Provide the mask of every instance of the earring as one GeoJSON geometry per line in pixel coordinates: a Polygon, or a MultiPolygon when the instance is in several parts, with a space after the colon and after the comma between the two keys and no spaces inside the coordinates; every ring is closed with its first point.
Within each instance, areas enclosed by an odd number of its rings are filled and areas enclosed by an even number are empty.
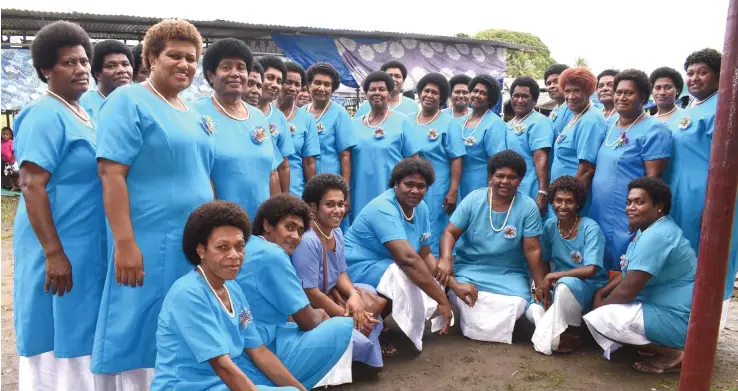
{"type": "Polygon", "coordinates": [[[659,209],[658,212],[661,213],[662,211],[662,209],[659,209]]]}

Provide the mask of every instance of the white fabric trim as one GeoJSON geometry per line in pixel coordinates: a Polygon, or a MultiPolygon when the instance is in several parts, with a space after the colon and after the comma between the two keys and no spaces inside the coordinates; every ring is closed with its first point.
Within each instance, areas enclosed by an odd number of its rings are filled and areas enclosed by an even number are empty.
{"type": "Polygon", "coordinates": [[[487,292],[479,292],[477,300],[474,307],[470,307],[451,291],[450,297],[460,311],[460,325],[463,335],[471,339],[483,341],[504,343],[511,344],[514,327],[517,320],[524,314],[527,303],[525,299],[515,296],[500,295],[487,292]]]}
{"type": "Polygon", "coordinates": [[[544,316],[545,312],[544,307],[539,304],[535,303],[531,303],[528,307],[525,313],[525,316],[528,321],[534,325],[537,325],[541,318],[544,316]]]}
{"type": "Polygon", "coordinates": [[[56,358],[53,351],[29,357],[19,357],[19,391],[96,391],[92,373],[90,369],[91,355],[73,358],[56,358]]]}
{"type": "Polygon", "coordinates": [[[610,360],[610,355],[625,344],[632,345],[644,345],[652,343],[645,336],[645,328],[642,307],[642,303],[631,303],[629,304],[613,304],[600,307],[586,314],[583,318],[595,340],[603,349],[603,353],[604,357],[610,360]]]}
{"type": "Polygon", "coordinates": [[[113,374],[94,374],[96,391],[149,391],[154,375],[154,368],[140,368],[113,374]]]}
{"type": "Polygon", "coordinates": [[[730,305],[731,299],[729,298],[723,302],[722,307],[721,316],[721,320],[719,329],[722,330],[726,327],[728,321],[728,317],[730,309],[730,305]]]}
{"type": "MultiPolygon", "coordinates": [[[[557,284],[554,294],[554,300],[551,306],[540,319],[536,324],[536,328],[531,340],[536,351],[547,355],[551,355],[553,350],[558,348],[560,341],[560,336],[569,326],[573,326],[577,327],[581,325],[582,315],[582,309],[576,298],[566,284],[557,284]]],[[[531,307],[536,306],[542,308],[539,304],[532,304],[531,307]]]]}
{"type": "Polygon", "coordinates": [[[352,382],[352,362],[353,340],[350,342],[348,347],[342,356],[336,364],[316,385],[313,389],[322,387],[335,386],[352,382]]]}

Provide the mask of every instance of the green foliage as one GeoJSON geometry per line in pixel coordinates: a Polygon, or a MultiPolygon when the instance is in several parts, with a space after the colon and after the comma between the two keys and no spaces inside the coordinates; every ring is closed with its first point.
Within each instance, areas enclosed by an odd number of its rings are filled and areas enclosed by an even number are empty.
{"type": "Polygon", "coordinates": [[[575,66],[580,67],[589,68],[589,66],[587,60],[582,57],[577,57],[575,61],[575,66]]]}
{"type": "Polygon", "coordinates": [[[506,73],[508,77],[529,76],[538,79],[542,78],[546,69],[555,62],[551,56],[548,47],[542,42],[540,38],[529,33],[504,30],[489,29],[480,32],[474,35],[474,38],[479,39],[494,40],[527,45],[539,48],[534,52],[525,52],[514,50],[508,50],[506,56],[507,69],[506,73]]]}
{"type": "Polygon", "coordinates": [[[463,33],[459,33],[455,34],[455,37],[460,38],[472,38],[469,34],[465,33],[461,32],[463,33]]]}

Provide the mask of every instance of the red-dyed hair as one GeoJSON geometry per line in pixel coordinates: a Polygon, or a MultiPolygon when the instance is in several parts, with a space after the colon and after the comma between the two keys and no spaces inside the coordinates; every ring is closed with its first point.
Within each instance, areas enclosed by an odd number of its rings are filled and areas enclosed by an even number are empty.
{"type": "Polygon", "coordinates": [[[565,70],[559,77],[559,90],[564,91],[567,84],[576,85],[582,88],[588,97],[596,91],[597,80],[594,74],[584,67],[573,67],[565,70]]]}

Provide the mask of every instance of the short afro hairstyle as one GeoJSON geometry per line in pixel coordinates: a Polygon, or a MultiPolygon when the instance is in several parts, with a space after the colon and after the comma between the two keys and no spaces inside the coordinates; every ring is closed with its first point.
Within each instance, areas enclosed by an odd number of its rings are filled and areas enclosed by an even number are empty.
{"type": "Polygon", "coordinates": [[[652,86],[648,75],[643,71],[636,69],[627,69],[620,72],[615,76],[614,85],[615,90],[617,90],[618,85],[621,81],[628,80],[632,81],[635,83],[639,93],[643,98],[643,102],[644,104],[648,102],[652,91],[652,86]]]}
{"type": "Polygon", "coordinates": [[[342,192],[345,200],[349,193],[349,189],[343,178],[339,175],[331,173],[322,173],[314,176],[306,182],[303,192],[302,198],[308,205],[312,203],[319,204],[325,194],[330,190],[338,190],[342,192]]]}
{"type": "Polygon", "coordinates": [[[664,215],[668,215],[670,211],[672,203],[672,196],[670,188],[662,179],[649,177],[641,177],[632,180],[628,185],[628,191],[635,189],[642,189],[647,192],[654,204],[663,204],[663,211],[664,215]]]}
{"type": "Polygon", "coordinates": [[[213,231],[217,228],[227,226],[238,228],[243,232],[244,240],[247,242],[251,234],[251,224],[248,216],[246,212],[241,206],[229,201],[216,200],[205,203],[196,208],[190,215],[184,227],[182,239],[182,249],[189,262],[194,265],[199,265],[201,260],[197,252],[198,244],[207,247],[207,243],[213,231]]]}
{"type": "Polygon", "coordinates": [[[263,69],[264,73],[271,68],[281,71],[283,80],[286,79],[287,68],[286,67],[283,60],[278,57],[274,56],[266,56],[259,58],[258,62],[259,62],[263,69]]]}
{"type": "Polygon", "coordinates": [[[196,50],[196,59],[199,59],[202,52],[203,43],[201,35],[195,26],[188,21],[181,19],[165,19],[149,28],[147,31],[143,41],[143,50],[142,57],[143,63],[147,68],[151,69],[150,57],[158,57],[165,48],[168,41],[177,40],[188,42],[194,45],[196,50]]]}
{"type": "Polygon", "coordinates": [[[407,79],[407,70],[406,66],[402,63],[401,62],[392,60],[383,64],[380,68],[381,71],[386,72],[388,69],[393,68],[399,68],[403,78],[403,81],[407,79]]]}
{"type": "Polygon", "coordinates": [[[374,71],[368,75],[363,82],[362,85],[364,93],[366,94],[368,90],[371,83],[374,82],[380,82],[380,81],[385,83],[387,88],[390,93],[394,90],[394,81],[390,75],[383,71],[374,71]]]}
{"type": "Polygon", "coordinates": [[[312,83],[316,75],[324,75],[330,77],[332,82],[332,91],[336,91],[340,85],[340,75],[338,71],[330,64],[326,62],[317,62],[310,66],[307,70],[307,82],[312,83]]]}
{"type": "Polygon", "coordinates": [[[462,84],[468,87],[469,84],[472,78],[467,75],[463,74],[459,74],[452,77],[449,81],[450,91],[451,89],[452,92],[456,85],[461,84],[462,84]]]}
{"type": "Polygon", "coordinates": [[[492,175],[498,170],[506,167],[511,169],[522,179],[525,175],[527,168],[526,162],[522,155],[510,149],[506,149],[491,156],[488,161],[487,169],[489,177],[492,175]]]}
{"type": "Polygon", "coordinates": [[[523,76],[515,79],[512,84],[510,88],[510,94],[512,95],[516,87],[520,86],[521,87],[528,87],[530,91],[533,101],[537,102],[539,98],[540,94],[540,87],[536,81],[532,78],[527,76],[523,76]]]}
{"type": "MultiPolygon", "coordinates": [[[[301,87],[302,87],[306,86],[307,80],[306,72],[305,71],[303,67],[299,64],[295,62],[287,61],[289,62],[285,62],[285,66],[287,70],[288,74],[290,72],[297,73],[300,75],[301,83],[301,87]]],[[[285,75],[285,80],[286,78],[286,73],[285,75]]]]}
{"type": "Polygon", "coordinates": [[[223,38],[209,45],[203,56],[202,63],[203,76],[212,88],[213,84],[208,76],[208,72],[215,74],[220,62],[225,58],[236,58],[244,61],[246,65],[247,73],[250,73],[254,62],[254,57],[248,45],[239,39],[233,38],[223,38]]]}
{"type": "Polygon", "coordinates": [[[435,84],[438,88],[440,92],[440,103],[442,104],[448,100],[450,87],[446,77],[439,73],[428,73],[419,80],[416,84],[416,88],[419,96],[427,84],[435,84]]]}
{"type": "Polygon", "coordinates": [[[565,175],[558,178],[552,183],[549,186],[547,199],[550,204],[553,204],[557,192],[561,191],[566,192],[570,192],[574,195],[574,199],[577,205],[577,212],[581,211],[585,206],[587,191],[582,182],[573,176],[565,175]]]}
{"type": "Polygon", "coordinates": [[[296,216],[302,220],[305,228],[309,227],[310,221],[310,217],[308,205],[301,199],[289,194],[282,193],[271,197],[262,203],[257,211],[252,228],[252,234],[261,236],[264,232],[264,221],[268,222],[272,226],[276,226],[281,220],[290,215],[296,216]]]}
{"type": "Polygon", "coordinates": [[[597,84],[599,84],[599,82],[602,77],[609,76],[615,77],[619,72],[618,70],[612,69],[608,69],[604,70],[598,74],[596,80],[597,80],[597,84]]]}
{"type": "Polygon", "coordinates": [[[105,57],[110,54],[124,54],[127,58],[133,69],[135,61],[132,51],[127,45],[117,40],[110,39],[98,42],[94,45],[93,52],[93,56],[91,64],[91,72],[97,84],[98,80],[95,76],[96,73],[102,72],[103,65],[105,60],[105,57]]]}
{"type": "Polygon", "coordinates": [[[93,48],[89,37],[85,31],[77,24],[65,21],[58,21],[48,24],[39,30],[31,44],[31,52],[33,65],[39,78],[43,83],[49,82],[41,71],[43,69],[51,69],[57,63],[59,51],[62,47],[73,46],[82,46],[89,60],[93,58],[93,48]]]}
{"type": "Polygon", "coordinates": [[[488,90],[488,105],[490,109],[494,107],[498,102],[500,98],[501,88],[499,83],[496,79],[489,75],[483,74],[475,77],[470,81],[469,86],[469,91],[471,92],[477,84],[482,84],[486,86],[488,90]]]}
{"type": "Polygon", "coordinates": [[[714,49],[707,48],[694,52],[687,57],[684,64],[684,70],[686,71],[689,66],[698,63],[706,63],[709,68],[717,75],[720,75],[721,68],[721,64],[722,56],[720,52],[714,49]]]}
{"type": "Polygon", "coordinates": [[[555,75],[557,74],[559,75],[569,68],[569,66],[564,64],[554,64],[550,66],[547,69],[544,73],[544,83],[546,82],[551,75],[555,75]]]}
{"type": "Polygon", "coordinates": [[[255,61],[252,68],[250,73],[254,73],[253,72],[260,74],[260,75],[263,80],[264,74],[264,70],[259,61],[255,61]]]}
{"type": "Polygon", "coordinates": [[[140,43],[138,45],[134,46],[131,50],[133,57],[133,70],[134,78],[141,68],[142,64],[142,59],[143,45],[144,44],[140,43]]]}
{"type": "Polygon", "coordinates": [[[588,98],[596,91],[597,80],[593,74],[587,68],[581,67],[567,68],[563,73],[560,74],[559,81],[559,89],[563,91],[567,85],[576,85],[583,89],[584,92],[588,98]]]}
{"type": "Polygon", "coordinates": [[[429,188],[435,181],[435,172],[430,162],[423,158],[414,158],[406,158],[397,163],[392,170],[390,179],[388,185],[389,189],[395,186],[404,178],[411,175],[418,174],[423,177],[426,182],[426,184],[429,188]]]}
{"type": "Polygon", "coordinates": [[[681,74],[676,70],[672,68],[668,67],[661,67],[656,69],[651,73],[650,78],[651,86],[655,85],[656,81],[661,78],[669,78],[674,85],[677,93],[676,95],[677,99],[681,96],[684,86],[684,80],[681,74]]]}

